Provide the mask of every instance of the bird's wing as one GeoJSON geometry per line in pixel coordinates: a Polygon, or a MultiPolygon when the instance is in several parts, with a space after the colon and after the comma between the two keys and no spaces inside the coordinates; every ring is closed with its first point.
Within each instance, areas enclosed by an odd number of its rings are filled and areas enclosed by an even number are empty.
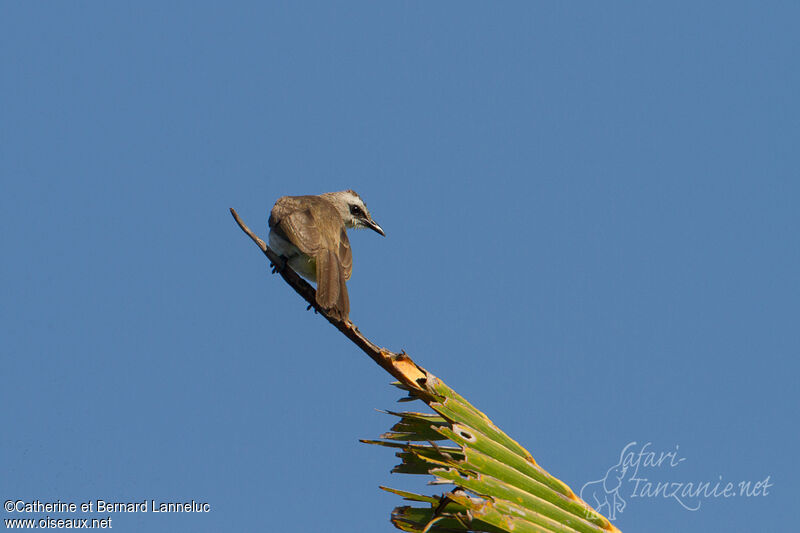
{"type": "Polygon", "coordinates": [[[295,245],[300,251],[309,256],[313,257],[317,255],[319,251],[323,246],[322,237],[314,220],[313,213],[309,208],[304,210],[298,210],[285,214],[276,221],[273,228],[277,227],[277,229],[285,235],[288,241],[295,245]]]}
{"type": "Polygon", "coordinates": [[[346,228],[342,226],[339,239],[338,253],[338,257],[343,270],[345,280],[349,280],[352,273],[352,253],[348,237],[346,232],[346,228]]]}

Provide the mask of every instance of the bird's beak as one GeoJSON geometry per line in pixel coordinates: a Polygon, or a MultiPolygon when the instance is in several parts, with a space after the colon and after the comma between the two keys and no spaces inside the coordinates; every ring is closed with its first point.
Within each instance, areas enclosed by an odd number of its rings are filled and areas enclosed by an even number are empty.
{"type": "Polygon", "coordinates": [[[363,221],[367,227],[373,230],[381,235],[385,237],[385,234],[383,230],[374,220],[371,219],[367,219],[363,221]]]}

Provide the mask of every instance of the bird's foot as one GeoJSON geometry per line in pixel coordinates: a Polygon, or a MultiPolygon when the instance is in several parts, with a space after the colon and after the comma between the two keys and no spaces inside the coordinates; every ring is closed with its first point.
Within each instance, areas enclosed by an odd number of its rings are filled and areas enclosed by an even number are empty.
{"type": "Polygon", "coordinates": [[[288,259],[282,254],[279,258],[280,264],[271,264],[272,268],[272,274],[278,273],[284,271],[288,263],[288,259]]]}
{"type": "Polygon", "coordinates": [[[315,314],[318,314],[318,310],[315,308],[314,308],[312,304],[310,304],[307,306],[307,310],[311,310],[313,307],[315,314]]]}

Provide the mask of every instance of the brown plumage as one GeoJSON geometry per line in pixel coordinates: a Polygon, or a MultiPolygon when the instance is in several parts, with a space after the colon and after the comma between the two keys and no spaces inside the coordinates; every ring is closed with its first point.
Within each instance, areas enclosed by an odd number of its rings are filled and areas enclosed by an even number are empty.
{"type": "Polygon", "coordinates": [[[270,247],[286,258],[290,267],[304,277],[317,283],[316,301],[319,305],[341,320],[348,320],[350,307],[346,283],[352,273],[352,255],[346,227],[369,227],[382,234],[382,229],[373,221],[360,197],[351,190],[317,196],[285,196],[278,199],[270,214],[270,247]]]}

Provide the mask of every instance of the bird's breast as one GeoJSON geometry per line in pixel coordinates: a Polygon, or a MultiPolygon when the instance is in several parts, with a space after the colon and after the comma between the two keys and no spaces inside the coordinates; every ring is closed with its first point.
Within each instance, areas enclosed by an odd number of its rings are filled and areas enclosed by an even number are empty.
{"type": "Polygon", "coordinates": [[[300,251],[296,246],[284,238],[272,229],[269,234],[269,247],[279,255],[286,257],[288,261],[288,265],[298,274],[312,282],[316,282],[316,260],[300,251]]]}

